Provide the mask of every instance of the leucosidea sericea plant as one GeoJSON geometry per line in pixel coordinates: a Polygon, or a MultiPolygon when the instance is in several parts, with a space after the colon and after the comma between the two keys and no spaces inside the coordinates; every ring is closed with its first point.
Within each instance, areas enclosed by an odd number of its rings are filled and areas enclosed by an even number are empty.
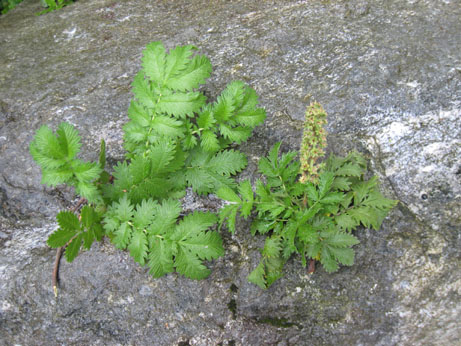
{"type": "Polygon", "coordinates": [[[300,254],[303,265],[307,266],[307,260],[318,260],[327,272],[336,272],[339,268],[339,264],[350,266],[354,263],[354,251],[352,247],[360,242],[351,232],[360,225],[378,230],[384,218],[397,201],[386,198],[380,193],[377,178],[365,179],[367,169],[365,159],[355,151],[343,158],[331,155],[323,162],[318,161],[323,157],[326,144],[326,133],[323,127],[326,122],[326,113],[318,103],[314,103],[307,109],[302,142],[300,152],[290,152],[280,155],[280,142],[274,145],[267,156],[259,160],[259,171],[263,178],[256,181],[254,192],[249,179],[239,183],[237,194],[231,187],[223,186],[217,192],[219,197],[229,202],[220,212],[220,225],[227,221],[228,229],[234,233],[237,213],[246,218],[253,216],[251,231],[253,235],[257,233],[267,235],[259,264],[249,275],[249,281],[265,289],[282,276],[284,265],[293,254],[300,254]]]}
{"type": "Polygon", "coordinates": [[[208,58],[195,53],[196,47],[189,45],[176,47],[168,52],[161,42],[152,42],[143,50],[142,67],[132,83],[134,97],[128,109],[129,122],[124,126],[125,160],[116,165],[111,173],[106,169],[105,144],[102,140],[99,162],[85,162],[77,157],[81,147],[79,134],[73,126],[67,123],[60,124],[55,133],[48,126],[41,126],[30,145],[30,152],[42,171],[42,183],[52,186],[63,184],[75,187],[75,192],[88,202],[77,217],[72,211],[62,211],[57,215],[58,229],[50,235],[47,242],[50,247],[59,248],[65,247],[65,257],[70,263],[82,249],[89,249],[94,241],[99,241],[106,235],[118,249],[127,249],[137,263],[149,266],[149,271],[155,278],[175,271],[191,279],[204,279],[211,273],[203,262],[224,255],[221,236],[212,227],[217,223],[217,216],[210,212],[195,212],[183,215],[180,199],[189,186],[197,194],[208,194],[222,188],[235,189],[234,175],[244,169],[247,163],[246,155],[230,147],[247,140],[256,126],[262,124],[265,118],[265,111],[258,107],[258,97],[254,90],[240,81],[231,82],[214,103],[207,103],[205,95],[196,89],[210,76],[212,68],[208,58]]]}

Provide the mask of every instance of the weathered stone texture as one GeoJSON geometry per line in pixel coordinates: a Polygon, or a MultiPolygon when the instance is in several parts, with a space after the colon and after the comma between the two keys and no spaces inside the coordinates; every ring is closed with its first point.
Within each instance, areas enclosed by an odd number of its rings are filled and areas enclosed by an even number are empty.
{"type": "MultiPolygon", "coordinates": [[[[368,0],[348,1],[147,1],[81,0],[61,10],[38,17],[39,1],[26,1],[0,19],[0,344],[45,345],[219,345],[455,345],[461,337],[461,181],[461,3],[455,0],[436,1],[368,0]],[[148,42],[162,40],[168,48],[192,43],[211,59],[215,71],[203,90],[212,100],[232,80],[241,79],[256,89],[269,117],[248,144],[241,146],[251,160],[246,176],[254,174],[257,158],[265,154],[274,142],[284,140],[284,149],[298,148],[304,111],[309,102],[317,99],[328,111],[329,150],[341,155],[353,147],[365,153],[370,162],[371,172],[380,176],[385,194],[401,201],[378,231],[359,230],[356,263],[332,275],[320,270],[309,277],[297,258],[286,264],[286,276],[264,292],[245,279],[257,262],[262,238],[252,238],[242,221],[235,236],[223,234],[227,255],[209,265],[214,270],[207,280],[195,282],[173,274],[155,281],[126,254],[115,249],[107,242],[94,246],[70,264],[62,261],[60,297],[55,300],[50,283],[54,252],[46,246],[46,237],[55,229],[55,213],[73,203],[72,191],[64,188],[46,188],[40,185],[40,172],[28,153],[28,144],[41,124],[55,126],[64,120],[76,125],[83,138],[82,154],[87,159],[95,159],[101,137],[106,140],[111,164],[122,158],[122,128],[131,96],[130,83],[140,67],[141,52],[148,42]]],[[[186,199],[186,208],[204,207],[200,200],[186,199]]]]}

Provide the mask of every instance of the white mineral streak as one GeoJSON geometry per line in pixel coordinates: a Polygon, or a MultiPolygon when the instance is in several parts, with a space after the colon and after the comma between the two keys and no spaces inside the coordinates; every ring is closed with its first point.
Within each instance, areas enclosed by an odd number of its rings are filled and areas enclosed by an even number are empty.
{"type": "Polygon", "coordinates": [[[399,116],[392,112],[382,116],[382,122],[377,123],[368,130],[370,138],[367,142],[368,149],[374,153],[374,157],[381,157],[382,163],[386,170],[385,174],[394,183],[398,194],[398,198],[407,204],[414,213],[421,213],[424,201],[420,196],[430,190],[434,193],[443,193],[442,188],[452,194],[452,198],[461,198],[461,185],[456,174],[461,166],[461,108],[455,107],[448,110],[442,110],[421,115],[413,115],[403,114],[399,116]],[[386,118],[392,118],[390,122],[386,123],[386,118]]]}

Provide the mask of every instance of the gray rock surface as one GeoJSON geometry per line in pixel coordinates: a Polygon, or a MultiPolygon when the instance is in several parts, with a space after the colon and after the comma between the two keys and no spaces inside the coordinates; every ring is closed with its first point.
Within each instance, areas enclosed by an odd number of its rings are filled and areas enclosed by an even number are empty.
{"type": "MultiPolygon", "coordinates": [[[[454,345],[461,339],[461,182],[461,5],[458,0],[430,1],[375,0],[339,1],[149,1],[81,0],[61,10],[38,17],[33,14],[41,9],[38,1],[27,0],[0,20],[0,345],[454,345]],[[211,59],[215,71],[204,90],[213,99],[231,80],[242,79],[256,89],[269,117],[248,144],[241,146],[251,159],[246,175],[254,174],[256,161],[276,141],[284,139],[284,148],[297,149],[304,109],[312,99],[321,102],[329,113],[329,150],[341,154],[354,147],[367,155],[372,173],[380,175],[385,194],[401,201],[378,231],[360,230],[355,264],[331,275],[319,270],[309,277],[297,258],[287,263],[285,276],[265,292],[245,280],[257,262],[262,238],[252,239],[242,221],[235,236],[223,234],[227,255],[210,264],[213,272],[207,280],[195,282],[173,274],[155,281],[124,252],[120,252],[106,242],[94,246],[70,264],[62,260],[60,296],[55,300],[51,286],[51,273],[55,252],[44,241],[55,228],[55,213],[73,203],[72,190],[41,187],[39,170],[28,154],[28,144],[41,124],[55,126],[64,120],[76,125],[84,140],[82,151],[86,159],[95,159],[100,139],[105,138],[112,164],[122,157],[122,128],[131,96],[130,83],[140,67],[141,52],[148,42],[159,40],[171,47],[192,43],[211,59]]],[[[187,208],[204,208],[207,202],[190,196],[185,201],[187,208]]]]}

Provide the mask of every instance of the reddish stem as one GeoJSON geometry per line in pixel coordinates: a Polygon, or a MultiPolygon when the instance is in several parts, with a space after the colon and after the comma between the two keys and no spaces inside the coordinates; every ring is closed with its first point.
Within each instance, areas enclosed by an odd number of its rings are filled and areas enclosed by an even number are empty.
{"type": "Polygon", "coordinates": [[[309,261],[308,268],[308,274],[313,274],[315,271],[315,261],[316,260],[312,259],[309,261]]]}
{"type": "MultiPolygon", "coordinates": [[[[54,265],[52,277],[52,280],[53,290],[56,298],[58,295],[59,271],[59,268],[60,260],[65,249],[70,242],[70,240],[66,245],[61,247],[57,249],[54,265]]],[[[75,213],[80,207],[82,205],[88,201],[86,199],[82,197],[73,208],[70,209],[71,212],[75,213]]]]}

